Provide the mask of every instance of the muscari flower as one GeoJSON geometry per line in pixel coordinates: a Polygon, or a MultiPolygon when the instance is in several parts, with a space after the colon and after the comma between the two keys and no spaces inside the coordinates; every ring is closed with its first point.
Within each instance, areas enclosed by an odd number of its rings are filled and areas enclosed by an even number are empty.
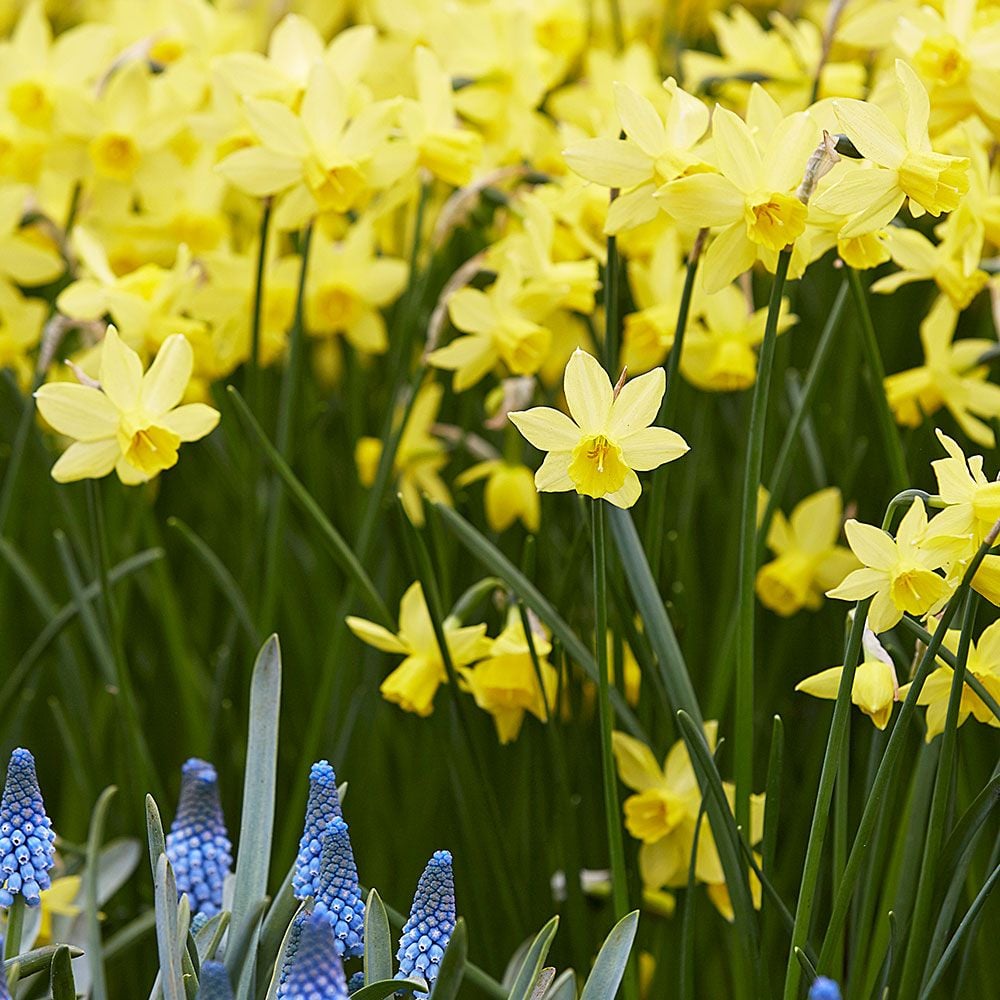
{"type": "Polygon", "coordinates": [[[347,1000],[348,989],[341,959],[338,953],[333,928],[326,918],[318,914],[302,913],[295,919],[290,936],[277,992],[278,1000],[347,1000]]]}
{"type": "Polygon", "coordinates": [[[214,429],[219,419],[219,412],[202,403],[179,404],[191,378],[194,352],[185,336],[178,334],[167,338],[146,374],[139,356],[120,339],[114,327],[109,327],[101,347],[100,387],[62,382],[44,384],[35,393],[40,414],[59,433],[75,439],[52,468],[51,475],[58,482],[70,482],[87,478],[100,478],[115,470],[123,483],[130,486],[145,482],[176,463],[181,442],[200,440],[214,429]]]}
{"type": "MultiPolygon", "coordinates": [[[[448,850],[434,852],[419,879],[408,919],[404,926],[397,954],[398,970],[396,978],[403,979],[416,975],[422,977],[432,988],[438,976],[442,959],[456,925],[456,911],[452,856],[448,850]]],[[[417,993],[417,997],[428,996],[417,993]]]]}
{"type": "Polygon", "coordinates": [[[810,988],[808,996],[808,1000],[841,1000],[841,992],[838,985],[835,981],[824,976],[818,976],[813,982],[810,988]]]}
{"type": "Polygon", "coordinates": [[[630,381],[616,391],[598,360],[578,348],[569,360],[564,377],[564,391],[572,419],[554,408],[540,407],[508,414],[511,421],[533,446],[549,453],[534,476],[537,490],[557,492],[573,490],[596,499],[604,499],[623,509],[633,506],[642,491],[636,471],[649,471],[684,454],[689,446],[677,432],[653,425],[665,388],[665,375],[661,367],[630,381]]]}
{"type": "Polygon", "coordinates": [[[210,960],[204,962],[201,967],[197,1000],[232,1000],[233,994],[229,978],[224,963],[210,960]]]}
{"type": "Polygon", "coordinates": [[[328,920],[334,930],[336,952],[343,957],[361,957],[364,951],[364,905],[358,880],[358,875],[347,824],[341,817],[334,817],[321,835],[321,851],[319,869],[313,880],[314,912],[328,920]]]}
{"type": "Polygon", "coordinates": [[[177,812],[166,840],[166,852],[176,874],[178,893],[187,893],[193,912],[213,915],[222,909],[223,884],[232,864],[231,842],[228,836],[220,802],[215,768],[210,763],[191,757],[182,767],[181,789],[177,812]]]}
{"type": "Polygon", "coordinates": [[[365,979],[363,970],[358,970],[349,978],[347,985],[349,995],[352,995],[365,986],[365,979]]]}
{"type": "Polygon", "coordinates": [[[304,829],[300,842],[293,879],[293,887],[296,898],[303,899],[318,896],[317,877],[321,867],[322,837],[334,818],[343,818],[334,770],[327,760],[321,760],[312,765],[309,778],[310,786],[306,810],[304,829]]]}
{"type": "Polygon", "coordinates": [[[53,867],[55,834],[45,810],[36,774],[34,758],[27,749],[17,748],[11,752],[0,808],[0,853],[3,882],[0,888],[0,907],[13,906],[15,896],[21,893],[27,906],[39,906],[41,899],[41,891],[50,888],[49,870],[53,867]]]}

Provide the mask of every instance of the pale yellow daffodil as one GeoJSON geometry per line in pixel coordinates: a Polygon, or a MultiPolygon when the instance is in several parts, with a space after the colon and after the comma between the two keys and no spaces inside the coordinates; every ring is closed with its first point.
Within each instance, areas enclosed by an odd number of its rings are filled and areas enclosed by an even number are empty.
{"type": "Polygon", "coordinates": [[[191,378],[194,354],[184,335],[168,337],[145,375],[139,356],[120,339],[114,327],[109,327],[102,342],[100,362],[100,387],[64,382],[46,383],[35,393],[40,414],[55,431],[75,440],[50,470],[57,483],[103,477],[114,469],[123,483],[133,485],[145,482],[176,464],[181,443],[198,440],[211,432],[219,422],[219,412],[201,402],[179,405],[191,378]]]}
{"type": "Polygon", "coordinates": [[[543,407],[509,413],[509,419],[533,446],[549,453],[534,476],[538,491],[558,492],[571,490],[625,508],[633,506],[642,491],[636,471],[649,471],[680,457],[689,449],[687,443],[676,432],[654,424],[666,384],[662,367],[627,382],[616,392],[606,373],[594,357],[577,348],[567,365],[564,378],[564,392],[572,419],[556,409],[543,407]]]}
{"type": "Polygon", "coordinates": [[[826,593],[831,598],[852,601],[873,597],[868,616],[868,625],[874,633],[882,633],[897,625],[904,613],[922,617],[940,607],[952,592],[946,579],[934,571],[946,563],[946,556],[923,544],[928,522],[923,502],[916,497],[901,522],[895,539],[882,529],[850,519],[846,522],[845,529],[851,548],[864,566],[849,574],[840,585],[826,593]]]}
{"type": "Polygon", "coordinates": [[[779,511],[775,510],[767,537],[767,545],[777,558],[762,566],[756,576],[756,591],[761,603],[782,616],[790,616],[804,607],[814,611],[820,607],[825,592],[841,583],[849,572],[858,567],[858,559],[846,548],[836,544],[842,525],[842,503],[840,491],[831,487],[808,496],[797,505],[788,519],[779,511]]]}
{"type": "Polygon", "coordinates": [[[930,106],[927,92],[912,68],[901,60],[896,61],[897,88],[905,115],[905,127],[901,131],[880,107],[869,102],[851,99],[834,101],[836,113],[847,135],[869,163],[841,165],[842,176],[816,197],[816,206],[832,213],[851,216],[839,234],[845,238],[884,228],[907,200],[912,215],[920,216],[927,212],[935,216],[954,210],[969,187],[969,159],[933,151],[928,133],[930,106]]]}
{"type": "MultiPolygon", "coordinates": [[[[379,624],[350,615],[345,621],[353,633],[364,642],[384,652],[403,655],[405,659],[382,683],[380,690],[386,700],[399,705],[403,709],[425,717],[433,712],[433,701],[440,684],[447,681],[447,674],[420,582],[413,582],[403,596],[399,608],[399,633],[393,634],[379,624]]],[[[455,619],[447,618],[442,623],[450,659],[457,670],[488,654],[490,647],[485,624],[462,627],[455,619]]]]}
{"type": "MultiPolygon", "coordinates": [[[[866,627],[863,634],[863,659],[856,667],[851,694],[852,703],[868,716],[879,730],[885,730],[894,706],[905,694],[899,687],[894,664],[891,657],[871,630],[866,627]]],[[[820,698],[833,700],[837,698],[844,666],[836,666],[806,678],[796,685],[795,690],[820,698]]]]}
{"type": "Polygon", "coordinates": [[[485,479],[484,502],[486,517],[491,529],[498,533],[508,530],[519,518],[526,530],[534,533],[538,531],[540,519],[540,506],[538,493],[534,486],[533,474],[525,465],[511,464],[500,459],[488,459],[467,469],[456,478],[455,485],[461,487],[485,479]]]}

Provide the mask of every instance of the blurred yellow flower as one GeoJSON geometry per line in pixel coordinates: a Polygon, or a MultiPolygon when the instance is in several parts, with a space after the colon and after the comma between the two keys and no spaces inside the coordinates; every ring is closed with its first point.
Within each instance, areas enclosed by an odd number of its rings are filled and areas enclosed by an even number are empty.
{"type": "MultiPolygon", "coordinates": [[[[871,630],[866,627],[863,634],[863,658],[856,668],[851,694],[852,702],[869,717],[878,729],[885,730],[894,704],[904,696],[898,684],[895,668],[891,657],[871,630]]],[[[796,685],[795,690],[823,699],[836,699],[844,666],[836,666],[806,678],[796,685]]]]}
{"type": "MultiPolygon", "coordinates": [[[[1000,701],[1000,622],[995,622],[983,631],[978,641],[970,644],[965,672],[978,680],[994,700],[1000,701]]],[[[953,679],[953,669],[947,665],[941,665],[928,676],[917,699],[917,704],[926,707],[926,742],[930,741],[944,730],[953,679]]],[[[996,728],[1000,726],[1000,722],[986,704],[967,683],[963,683],[956,726],[961,726],[971,714],[978,721],[996,728]]],[[[959,630],[948,630],[943,645],[953,653],[957,652],[960,635],[959,630]]],[[[910,685],[906,684],[900,690],[900,697],[905,697],[910,685]]]]}
{"type": "Polygon", "coordinates": [[[83,880],[77,874],[53,879],[50,888],[41,892],[40,923],[36,945],[43,946],[52,942],[52,916],[75,917],[81,913],[81,907],[75,904],[83,880]]]}
{"type": "Polygon", "coordinates": [[[534,533],[538,531],[540,518],[540,502],[531,471],[524,465],[508,463],[499,459],[488,459],[467,469],[456,478],[455,485],[462,487],[485,478],[484,502],[487,520],[492,530],[499,533],[508,529],[519,518],[527,531],[534,533]]]}
{"type": "Polygon", "coordinates": [[[947,598],[951,591],[948,582],[934,571],[946,563],[946,556],[923,544],[928,522],[923,502],[916,497],[901,522],[895,539],[879,528],[850,519],[846,522],[845,529],[851,548],[864,567],[851,572],[840,585],[826,593],[831,598],[852,601],[873,597],[868,616],[868,625],[874,633],[882,633],[895,626],[905,613],[921,617],[937,609],[947,598]]]}
{"type": "Polygon", "coordinates": [[[847,573],[859,566],[858,561],[849,549],[835,543],[841,531],[842,505],[840,491],[831,487],[808,496],[797,505],[788,520],[778,509],[774,512],[767,538],[767,545],[777,557],[760,568],[756,577],[756,593],[764,605],[782,616],[790,616],[804,607],[814,610],[820,607],[824,593],[842,582],[847,573]]]}
{"type": "Polygon", "coordinates": [[[57,433],[75,439],[50,470],[57,483],[103,477],[114,469],[123,484],[134,485],[145,482],[177,463],[179,444],[200,439],[210,433],[219,422],[219,412],[201,402],[179,405],[191,378],[194,354],[184,335],[168,337],[145,375],[139,356],[120,339],[114,327],[109,327],[102,342],[100,364],[100,387],[62,382],[43,384],[35,394],[40,414],[57,433]]]}
{"type": "Polygon", "coordinates": [[[847,135],[869,163],[861,165],[842,164],[842,177],[816,197],[815,204],[821,209],[850,217],[839,234],[845,238],[884,228],[907,199],[911,214],[917,217],[927,212],[935,216],[954,210],[969,187],[969,159],[933,152],[928,134],[930,107],[927,92],[912,68],[901,60],[897,60],[895,73],[900,101],[905,111],[905,129],[901,131],[879,106],[868,102],[850,99],[834,101],[836,113],[847,135]]]}
{"type": "Polygon", "coordinates": [[[995,443],[994,432],[986,421],[1000,415],[1000,387],[988,381],[988,366],[978,364],[980,357],[996,345],[995,341],[971,338],[952,341],[959,314],[947,297],[940,296],[920,325],[920,337],[925,359],[924,365],[886,377],[884,385],[889,404],[897,421],[904,426],[916,427],[942,407],[946,407],[970,439],[982,446],[993,449],[995,443]]]}
{"type": "MultiPolygon", "coordinates": [[[[429,716],[433,710],[433,701],[440,684],[447,681],[447,674],[420,582],[413,582],[403,595],[399,609],[399,632],[395,635],[376,623],[354,616],[347,617],[346,622],[353,633],[364,642],[384,652],[403,655],[405,659],[382,683],[380,690],[386,700],[420,716],[429,716]]],[[[462,627],[455,619],[446,618],[442,623],[450,658],[457,671],[488,653],[490,647],[485,624],[462,627]]]]}
{"type": "Polygon", "coordinates": [[[552,647],[541,623],[533,622],[531,640],[538,662],[537,672],[520,613],[515,605],[508,610],[505,628],[496,638],[491,640],[482,660],[473,667],[462,667],[460,674],[479,707],[492,714],[500,743],[505,744],[517,739],[527,711],[543,722],[547,722],[547,708],[554,704],[558,683],[557,671],[547,659],[552,647]],[[539,684],[540,673],[544,690],[539,684]]]}
{"type": "Polygon", "coordinates": [[[574,490],[583,495],[606,500],[618,507],[631,507],[642,493],[636,471],[649,471],[682,456],[689,447],[677,432],[652,425],[656,419],[666,380],[662,367],[628,382],[616,392],[603,368],[594,357],[577,348],[567,364],[563,388],[572,419],[554,408],[544,407],[509,413],[509,419],[533,446],[549,453],[534,476],[537,490],[556,492],[574,490]]]}

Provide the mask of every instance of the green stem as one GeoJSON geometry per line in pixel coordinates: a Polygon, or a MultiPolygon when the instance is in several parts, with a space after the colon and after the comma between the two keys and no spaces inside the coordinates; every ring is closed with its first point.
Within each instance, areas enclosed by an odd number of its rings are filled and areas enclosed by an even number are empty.
{"type": "MultiPolygon", "coordinates": [[[[699,260],[709,230],[700,229],[688,257],[684,282],[676,320],[673,341],[667,362],[665,392],[660,408],[658,425],[672,427],[677,406],[679,369],[699,260]]],[[[647,524],[648,552],[650,567],[654,580],[658,580],[661,559],[667,496],[666,485],[668,466],[662,466],[654,473],[647,524]]]]}
{"type": "Polygon", "coordinates": [[[616,52],[622,53],[625,46],[624,28],[622,15],[619,0],[609,0],[609,6],[614,43],[616,52]]]}
{"type": "MultiPolygon", "coordinates": [[[[613,908],[616,923],[629,912],[629,901],[612,741],[612,717],[607,642],[607,599],[605,523],[603,501],[598,499],[592,502],[592,528],[595,616],[595,657],[598,675],[598,710],[600,733],[605,817],[607,827],[611,872],[613,908]]],[[[625,997],[637,997],[637,983],[633,972],[626,978],[625,997]]]]}
{"type": "Polygon", "coordinates": [[[925,964],[940,850],[943,842],[952,790],[958,719],[978,598],[972,590],[967,594],[940,751],[916,896],[898,995],[904,997],[917,995],[925,964]]]}
{"type": "Polygon", "coordinates": [[[885,375],[876,334],[863,285],[858,270],[847,268],[848,278],[859,320],[862,337],[862,344],[871,384],[870,388],[875,409],[875,416],[883,442],[890,473],[890,483],[896,492],[904,490],[910,485],[899,431],[890,409],[884,387],[885,375]]]}
{"type": "Polygon", "coordinates": [[[19,892],[14,894],[13,904],[8,911],[7,918],[6,935],[4,943],[4,961],[16,958],[20,951],[24,920],[25,906],[24,896],[19,892]]]}
{"type": "Polygon", "coordinates": [[[259,228],[259,245],[255,276],[251,321],[251,336],[249,366],[247,374],[247,395],[251,408],[257,413],[259,404],[260,345],[262,324],[265,270],[267,257],[267,248],[272,210],[272,198],[265,198],[263,204],[259,228]]]}
{"type": "Polygon", "coordinates": [[[757,549],[757,497],[761,475],[768,400],[781,302],[792,251],[788,246],[779,256],[771,294],[752,401],[742,491],[739,551],[739,619],[736,668],[736,717],[734,734],[735,750],[735,813],[737,826],[744,830],[750,830],[750,798],[753,780],[754,734],[754,657],[755,603],[754,587],[757,549]]]}
{"type": "MultiPolygon", "coordinates": [[[[865,805],[845,871],[836,895],[820,957],[821,968],[826,966],[825,959],[844,925],[850,906],[850,901],[868,849],[870,845],[872,832],[887,790],[894,779],[911,719],[916,710],[916,703],[925,682],[933,667],[944,637],[959,606],[983,560],[1000,533],[1000,519],[994,525],[966,569],[959,587],[949,600],[918,666],[892,730],[881,762],[865,805]]],[[[794,993],[786,994],[787,1000],[792,1000],[794,993]]]]}
{"type": "MultiPolygon", "coordinates": [[[[607,238],[605,276],[606,285],[605,292],[605,327],[604,364],[613,382],[617,377],[617,371],[621,317],[621,264],[617,247],[617,238],[610,234],[607,238]]],[[[618,197],[618,189],[612,189],[610,196],[611,204],[618,197]]]]}

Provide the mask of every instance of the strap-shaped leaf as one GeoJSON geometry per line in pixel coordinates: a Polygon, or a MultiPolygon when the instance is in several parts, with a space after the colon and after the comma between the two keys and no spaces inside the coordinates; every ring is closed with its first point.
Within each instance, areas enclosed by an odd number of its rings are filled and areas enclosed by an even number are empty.
{"type": "Polygon", "coordinates": [[[540,930],[529,947],[508,995],[508,1000],[529,1000],[531,994],[557,930],[560,918],[556,915],[540,930]]]}
{"type": "Polygon", "coordinates": [[[584,986],[580,1000],[611,1000],[616,995],[622,980],[638,927],[639,911],[633,911],[621,919],[614,927],[601,947],[594,966],[584,986]]]}
{"type": "Polygon", "coordinates": [[[393,975],[392,946],[388,917],[380,896],[374,888],[368,894],[365,909],[364,939],[365,947],[363,960],[365,984],[368,985],[391,979],[393,975]]]}
{"type": "Polygon", "coordinates": [[[183,943],[180,936],[176,882],[173,871],[165,854],[158,858],[154,888],[154,899],[156,914],[156,926],[162,990],[165,1000],[186,1000],[182,969],[182,957],[183,943]]]}
{"type": "Polygon", "coordinates": [[[441,962],[439,974],[432,991],[431,1000],[455,1000],[464,976],[467,953],[467,930],[464,918],[458,918],[456,925],[441,962]]]}

